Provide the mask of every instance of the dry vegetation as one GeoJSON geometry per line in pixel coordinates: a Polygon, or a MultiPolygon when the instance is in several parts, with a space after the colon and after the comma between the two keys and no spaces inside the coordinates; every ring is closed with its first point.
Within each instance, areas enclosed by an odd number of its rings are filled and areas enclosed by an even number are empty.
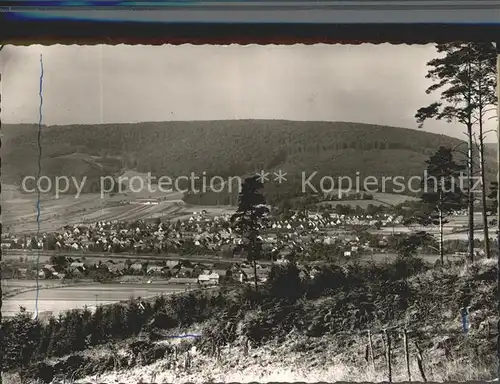
{"type": "MultiPolygon", "coordinates": [[[[342,380],[357,381],[387,381],[387,373],[381,329],[388,328],[392,337],[393,381],[407,380],[401,331],[406,327],[410,340],[411,371],[413,380],[422,380],[416,361],[415,340],[423,351],[424,371],[429,381],[456,380],[490,380],[495,377],[497,367],[496,350],[497,293],[495,261],[481,261],[473,266],[451,266],[441,269],[424,266],[417,260],[400,260],[385,266],[352,266],[348,268],[325,267],[319,277],[309,282],[298,279],[293,268],[276,269],[267,286],[263,288],[256,308],[251,302],[258,299],[247,289],[230,289],[215,293],[192,294],[174,313],[158,304],[142,329],[143,341],[138,341],[137,334],[125,340],[99,344],[63,357],[51,357],[42,364],[30,363],[24,371],[26,378],[48,374],[49,378],[62,377],[61,373],[75,372],[72,366],[81,367],[73,378],[85,382],[199,382],[304,381],[309,382],[342,380]],[[470,307],[470,330],[468,336],[462,332],[459,309],[463,306],[470,307]],[[373,332],[375,368],[366,360],[367,328],[373,332]],[[182,339],[175,353],[168,335],[201,334],[201,339],[182,339]],[[209,310],[206,306],[207,295],[216,298],[209,310]],[[251,343],[247,354],[244,348],[247,339],[251,343]],[[191,364],[184,365],[188,350],[191,364]]],[[[17,373],[11,372],[7,378],[15,383],[17,373]]]]}

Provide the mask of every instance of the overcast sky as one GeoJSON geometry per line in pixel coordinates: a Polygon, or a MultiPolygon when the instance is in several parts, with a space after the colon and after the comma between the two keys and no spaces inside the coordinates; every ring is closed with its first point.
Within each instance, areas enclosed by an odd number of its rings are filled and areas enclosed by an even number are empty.
{"type": "MultiPolygon", "coordinates": [[[[425,95],[425,90],[430,84],[425,78],[427,61],[435,56],[434,46],[414,46],[368,45],[356,46],[329,45],[261,46],[124,46],[39,46],[19,47],[7,46],[0,52],[2,121],[6,123],[38,123],[39,99],[40,55],[43,55],[44,74],[43,83],[43,121],[46,125],[181,120],[253,119],[272,119],[363,122],[417,129],[414,116],[417,109],[432,102],[436,96],[425,95]]],[[[437,133],[442,133],[464,139],[463,128],[457,125],[430,121],[423,129],[437,133]]],[[[496,135],[492,132],[486,141],[496,141],[496,135]]],[[[493,119],[488,128],[495,128],[493,119]]]]}

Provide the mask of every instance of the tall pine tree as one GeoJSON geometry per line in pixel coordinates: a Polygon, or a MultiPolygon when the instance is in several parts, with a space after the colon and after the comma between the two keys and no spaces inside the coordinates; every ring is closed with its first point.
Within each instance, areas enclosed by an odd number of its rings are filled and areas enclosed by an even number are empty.
{"type": "Polygon", "coordinates": [[[485,120],[488,114],[497,101],[496,90],[496,57],[495,48],[492,43],[470,43],[472,52],[472,80],[474,91],[472,95],[475,108],[474,113],[474,118],[477,123],[479,130],[478,134],[479,138],[479,151],[481,186],[481,198],[484,238],[485,253],[487,258],[491,257],[489,233],[487,211],[488,213],[486,176],[485,167],[485,145],[484,140],[486,136],[484,129],[485,120]]]}
{"type": "Polygon", "coordinates": [[[459,184],[458,180],[464,167],[455,162],[453,158],[453,154],[451,148],[440,147],[437,152],[426,161],[427,167],[427,176],[424,182],[424,192],[421,196],[421,201],[428,209],[428,215],[423,217],[422,224],[430,224],[439,226],[439,233],[438,246],[441,263],[444,266],[444,224],[448,223],[447,218],[452,212],[464,207],[464,195],[459,184]]]}
{"type": "MultiPolygon", "coordinates": [[[[436,58],[427,63],[430,68],[426,77],[435,83],[425,91],[429,94],[440,90],[440,100],[418,110],[416,114],[417,123],[421,126],[428,119],[445,120],[449,122],[456,121],[466,127],[467,133],[467,143],[468,209],[469,255],[472,261],[474,260],[474,191],[472,190],[474,173],[473,148],[474,126],[479,124],[482,156],[481,155],[481,174],[484,174],[484,143],[483,120],[487,111],[487,107],[496,101],[494,76],[495,72],[495,49],[491,43],[457,43],[437,44],[437,52],[444,56],[436,58]]],[[[483,197],[483,218],[487,224],[485,209],[486,201],[483,197]]],[[[488,229],[486,224],[485,229],[485,237],[488,241],[488,229]]],[[[483,196],[486,195],[483,176],[483,196]]],[[[488,253],[490,247],[486,246],[488,253]]]]}
{"type": "Polygon", "coordinates": [[[235,232],[241,236],[243,243],[243,248],[247,255],[248,260],[253,264],[255,288],[256,292],[258,291],[257,261],[260,257],[262,249],[262,240],[260,236],[261,230],[267,227],[268,223],[269,208],[267,207],[265,198],[262,192],[263,184],[257,176],[246,178],[242,184],[238,200],[238,207],[236,212],[231,218],[232,227],[235,232]]]}

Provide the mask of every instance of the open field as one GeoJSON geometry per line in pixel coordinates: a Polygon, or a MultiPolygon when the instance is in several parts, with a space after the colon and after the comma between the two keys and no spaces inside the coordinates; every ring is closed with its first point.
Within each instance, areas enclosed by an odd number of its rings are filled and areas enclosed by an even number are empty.
{"type": "MultiPolygon", "coordinates": [[[[450,240],[468,240],[467,225],[467,216],[453,216],[448,218],[449,222],[443,226],[444,238],[445,241],[450,240]]],[[[371,233],[390,235],[393,233],[409,233],[416,230],[421,230],[436,235],[440,232],[437,226],[421,227],[413,225],[410,227],[399,225],[395,225],[394,227],[390,226],[379,229],[370,229],[371,233]]],[[[476,228],[474,235],[475,238],[482,241],[484,238],[484,231],[480,228],[476,228]]],[[[482,214],[477,212],[474,216],[474,224],[477,226],[482,224],[482,214]]],[[[496,226],[489,226],[489,235],[491,239],[495,237],[496,226]]]]}
{"type": "MultiPolygon", "coordinates": [[[[175,285],[166,283],[162,284],[119,284],[115,283],[107,284],[100,284],[96,283],[86,285],[54,288],[39,290],[38,295],[38,312],[51,312],[56,315],[62,311],[86,307],[94,307],[96,304],[101,305],[127,300],[132,297],[150,298],[162,294],[168,295],[173,293],[185,291],[185,287],[181,285],[175,285]]],[[[13,315],[19,311],[19,306],[25,307],[28,312],[34,312],[36,301],[36,291],[28,291],[3,300],[2,311],[2,316],[8,317],[13,315]]]]}
{"type": "MultiPolygon", "coordinates": [[[[90,194],[83,194],[76,199],[71,195],[64,195],[56,199],[53,195],[41,195],[40,231],[44,232],[57,230],[66,225],[90,222],[118,220],[123,221],[131,221],[142,219],[164,218],[169,220],[188,219],[193,213],[205,210],[207,216],[214,216],[233,213],[235,209],[229,206],[197,206],[183,204],[181,193],[162,194],[154,193],[145,193],[126,192],[103,198],[98,193],[90,194]],[[165,199],[156,204],[133,204],[137,199],[150,197],[165,199]]],[[[37,214],[36,203],[36,194],[22,194],[12,185],[2,185],[2,192],[5,188],[5,195],[2,193],[3,223],[7,231],[13,233],[36,232],[38,225],[36,219],[37,214]]],[[[375,205],[395,205],[409,200],[414,201],[415,197],[386,193],[374,193],[374,200],[352,200],[323,202],[318,205],[358,205],[364,209],[370,204],[375,205]]],[[[445,239],[466,239],[466,234],[449,234],[450,231],[467,226],[467,216],[456,216],[449,218],[449,223],[445,225],[445,239]]],[[[389,234],[393,232],[393,227],[386,227],[376,232],[389,234]]],[[[394,226],[394,232],[407,232],[408,228],[401,226],[394,226]]],[[[475,224],[483,223],[481,213],[475,213],[475,224]]],[[[482,238],[482,231],[476,231],[478,240],[482,238]]],[[[425,229],[432,232],[438,229],[429,227],[425,229]]]]}
{"type": "MultiPolygon", "coordinates": [[[[36,289],[36,280],[16,279],[1,279],[2,296],[15,294],[15,292],[25,291],[27,290],[36,289]]],[[[48,288],[62,287],[63,283],[59,280],[39,280],[38,286],[43,289],[48,288]]]]}
{"type": "Polygon", "coordinates": [[[407,201],[415,201],[419,200],[416,197],[403,195],[399,194],[389,193],[377,192],[372,194],[373,196],[373,201],[376,202],[391,206],[401,204],[407,201]]]}
{"type": "MultiPolygon", "coordinates": [[[[465,230],[464,232],[455,233],[451,233],[444,236],[445,241],[448,240],[458,240],[467,241],[468,239],[468,234],[465,230]]],[[[484,239],[484,232],[482,231],[475,231],[474,234],[474,239],[481,241],[485,240],[484,239]]],[[[496,228],[490,228],[489,237],[491,239],[495,240],[497,236],[496,235],[496,228]]]]}
{"type": "MultiPolygon", "coordinates": [[[[399,226],[395,226],[394,229],[390,227],[383,228],[379,230],[373,229],[368,232],[375,234],[390,235],[393,233],[410,233],[413,231],[407,227],[399,226]]],[[[443,235],[444,241],[453,240],[459,240],[468,241],[468,233],[465,229],[459,232],[452,232],[451,229],[445,230],[443,235]]],[[[482,241],[484,238],[484,232],[480,229],[476,229],[474,233],[474,238],[482,241]]],[[[437,236],[438,232],[437,228],[428,227],[430,228],[422,228],[421,230],[425,231],[437,236]]],[[[490,226],[489,231],[489,235],[490,239],[496,238],[496,233],[495,235],[496,228],[490,226]]]]}
{"type": "MultiPolygon", "coordinates": [[[[375,192],[377,193],[372,193],[373,199],[369,200],[349,200],[329,201],[325,201],[317,204],[320,206],[326,206],[330,205],[334,207],[338,204],[343,205],[349,205],[353,207],[358,206],[365,210],[369,205],[378,206],[394,206],[403,203],[407,201],[415,201],[419,200],[415,197],[404,195],[391,193],[375,192]]],[[[335,196],[337,196],[341,193],[337,190],[331,193],[335,196]]]]}
{"type": "MultiPolygon", "coordinates": [[[[364,255],[361,257],[361,261],[372,262],[380,264],[383,263],[389,263],[395,261],[398,255],[394,253],[376,253],[372,255],[364,255]]],[[[422,259],[425,262],[433,264],[439,259],[439,254],[418,254],[417,257],[422,259]]],[[[445,259],[452,261],[460,260],[460,257],[455,256],[451,255],[445,255],[445,259]]]]}
{"type": "MultiPolygon", "coordinates": [[[[170,219],[189,218],[193,211],[206,210],[208,215],[218,215],[235,211],[229,207],[222,206],[218,207],[209,206],[205,207],[200,206],[192,207],[184,204],[181,193],[160,194],[156,193],[133,193],[128,191],[103,198],[97,193],[82,194],[77,198],[72,195],[63,195],[58,198],[51,194],[42,194],[40,201],[40,231],[44,232],[57,230],[66,225],[89,222],[119,220],[124,221],[132,221],[142,219],[166,218],[170,219]],[[133,204],[139,199],[146,198],[161,198],[158,204],[133,204]]],[[[12,233],[18,233],[33,232],[37,230],[37,197],[35,193],[20,193],[15,186],[2,184],[2,192],[6,191],[2,198],[2,217],[5,228],[12,233]]]]}

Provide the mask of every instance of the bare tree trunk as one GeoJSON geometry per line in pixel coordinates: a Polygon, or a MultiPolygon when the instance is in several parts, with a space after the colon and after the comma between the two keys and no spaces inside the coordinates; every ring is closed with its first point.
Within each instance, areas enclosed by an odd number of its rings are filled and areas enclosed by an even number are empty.
{"type": "MultiPolygon", "coordinates": [[[[490,247],[489,230],[488,226],[487,207],[486,184],[485,172],[484,139],[484,127],[483,120],[484,110],[482,77],[478,76],[478,92],[479,100],[478,98],[479,132],[479,145],[480,167],[481,184],[482,204],[482,210],[484,238],[484,248],[485,254],[487,259],[491,258],[490,247]]],[[[482,63],[479,59],[478,66],[479,73],[483,73],[482,63]]]]}
{"type": "Polygon", "coordinates": [[[468,208],[468,236],[469,240],[468,247],[468,252],[471,262],[474,262],[474,199],[472,187],[473,187],[473,178],[472,149],[473,145],[472,140],[472,125],[468,125],[468,143],[467,162],[468,196],[467,200],[468,208]]]}
{"type": "Polygon", "coordinates": [[[422,378],[424,382],[427,382],[427,378],[426,377],[424,368],[423,363],[423,352],[419,345],[418,345],[416,341],[415,344],[417,351],[417,361],[418,367],[420,371],[422,378]]]}
{"type": "Polygon", "coordinates": [[[368,328],[368,342],[369,354],[369,358],[371,361],[373,372],[375,372],[375,368],[374,353],[373,342],[371,334],[371,332],[368,328]]]}
{"type": "Polygon", "coordinates": [[[439,211],[439,253],[441,262],[441,266],[444,266],[444,248],[443,229],[443,214],[441,208],[439,211]]]}
{"type": "Polygon", "coordinates": [[[488,225],[487,204],[485,170],[484,147],[483,127],[482,120],[480,120],[479,126],[480,134],[480,146],[479,150],[480,160],[481,188],[482,198],[482,212],[484,232],[484,247],[486,258],[491,258],[490,250],[489,231],[488,225]]]}
{"type": "Polygon", "coordinates": [[[411,382],[412,381],[411,377],[410,362],[409,349],[408,338],[408,334],[407,329],[404,329],[404,342],[405,354],[407,373],[408,377],[408,381],[411,382]]]}
{"type": "MultiPolygon", "coordinates": [[[[469,112],[468,117],[467,130],[468,142],[467,161],[468,195],[468,236],[469,240],[468,249],[469,258],[472,263],[474,262],[474,209],[473,180],[473,131],[472,112],[469,112]]],[[[467,103],[469,107],[472,103],[471,86],[472,88],[472,74],[470,60],[467,65],[468,69],[467,72],[469,85],[468,90],[467,103]]]]}
{"type": "Polygon", "coordinates": [[[467,202],[468,206],[468,250],[469,258],[472,263],[474,262],[474,205],[473,182],[473,141],[472,124],[468,124],[467,130],[468,140],[467,164],[468,194],[467,202]]]}
{"type": "MultiPolygon", "coordinates": [[[[497,289],[500,290],[500,38],[496,43],[497,65],[497,89],[496,87],[497,95],[497,144],[497,199],[497,253],[498,251],[497,260],[497,289]]],[[[497,359],[500,359],[500,317],[497,323],[497,359]]],[[[500,377],[500,363],[498,366],[497,377],[500,377]]],[[[500,313],[500,301],[498,301],[498,310],[500,313]]]]}
{"type": "Polygon", "coordinates": [[[392,360],[391,341],[390,334],[386,331],[388,330],[384,330],[384,333],[386,341],[386,354],[387,358],[388,374],[388,379],[389,383],[392,383],[392,360]]]}

